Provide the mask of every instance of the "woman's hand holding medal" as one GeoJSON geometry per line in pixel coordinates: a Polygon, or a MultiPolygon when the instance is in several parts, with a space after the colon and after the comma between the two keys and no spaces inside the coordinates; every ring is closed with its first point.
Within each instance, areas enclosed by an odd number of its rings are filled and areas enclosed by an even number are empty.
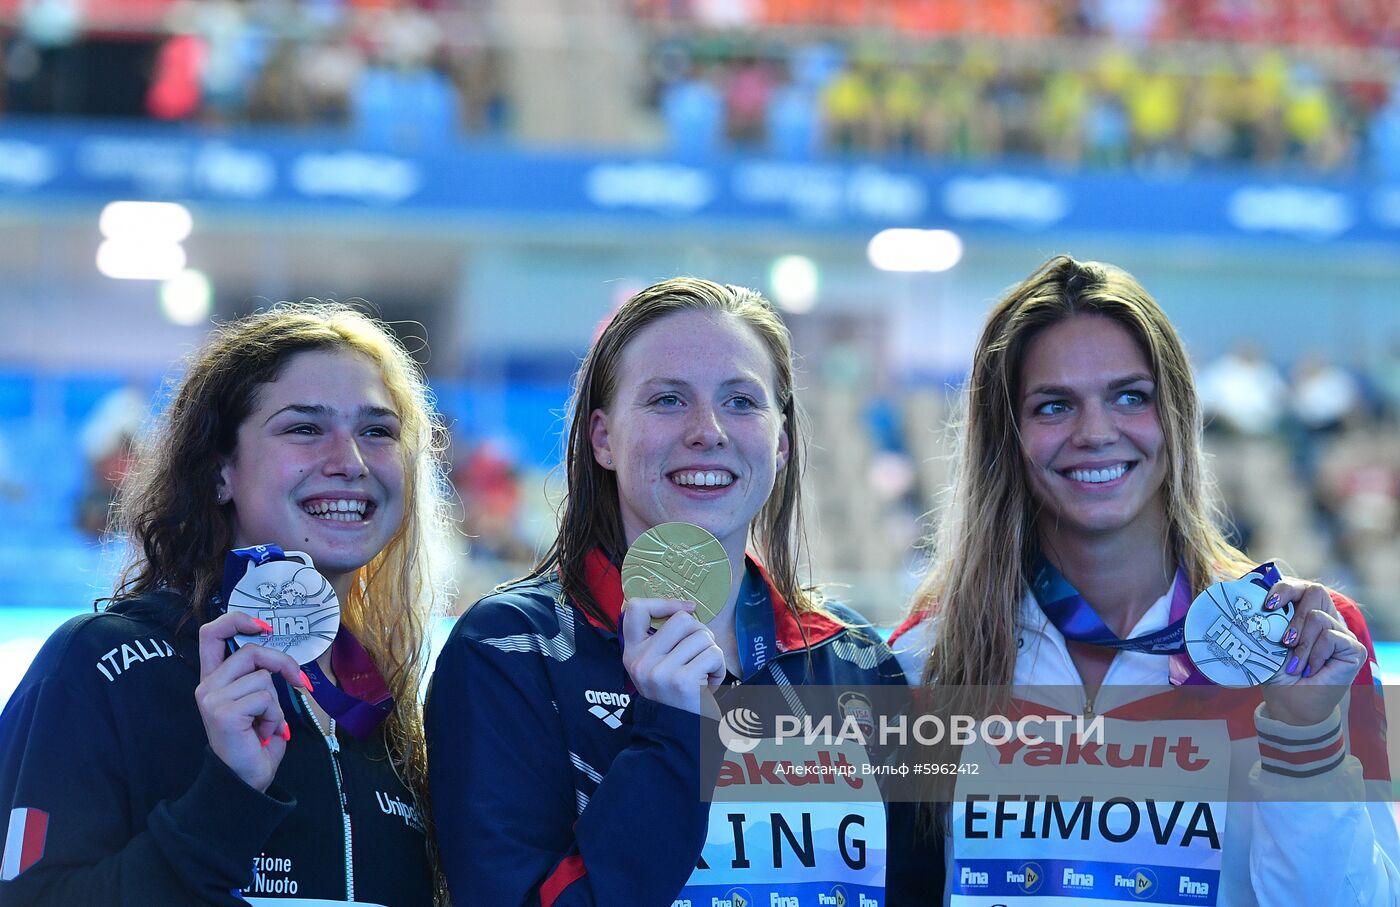
{"type": "Polygon", "coordinates": [[[639,598],[628,600],[622,613],[623,665],[641,695],[651,700],[698,714],[719,715],[712,693],[726,677],[725,658],[710,629],[695,616],[696,604],[687,600],[639,598]],[[660,628],[652,632],[653,619],[665,619],[660,628]]]}
{"type": "Polygon", "coordinates": [[[310,691],[310,684],[298,664],[288,655],[260,645],[246,645],[228,655],[228,641],[237,634],[270,634],[271,627],[256,618],[232,610],[199,628],[200,682],[194,694],[211,750],[249,786],[264,792],[271,783],[286,750],[292,732],[280,707],[272,676],[279,673],[290,685],[310,691]]]}
{"type": "Polygon", "coordinates": [[[1366,648],[1345,624],[1325,588],[1319,584],[1285,580],[1272,586],[1262,609],[1271,613],[1291,601],[1295,611],[1281,642],[1292,651],[1282,670],[1262,687],[1270,717],[1294,726],[1307,726],[1323,722],[1343,698],[1367,657],[1366,648]]]}
{"type": "Polygon", "coordinates": [[[656,525],[640,535],[630,546],[621,569],[623,594],[627,596],[622,614],[623,665],[640,693],[646,698],[698,714],[720,717],[713,693],[726,677],[726,659],[709,625],[724,608],[731,588],[729,562],[722,544],[704,528],[687,523],[673,522],[656,525]]]}

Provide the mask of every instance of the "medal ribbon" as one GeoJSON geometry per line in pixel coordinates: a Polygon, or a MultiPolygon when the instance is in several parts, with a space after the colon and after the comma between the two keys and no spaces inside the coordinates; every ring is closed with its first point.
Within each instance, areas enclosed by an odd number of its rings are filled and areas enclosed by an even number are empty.
{"type": "Polygon", "coordinates": [[[1121,639],[1107,627],[1092,606],[1048,560],[1040,556],[1031,585],[1031,591],[1042,610],[1067,640],[1115,649],[1152,654],[1176,655],[1184,653],[1184,619],[1192,597],[1184,571],[1178,568],[1174,579],[1169,623],[1166,627],[1127,639],[1121,639]]]}
{"type": "MultiPolygon", "coordinates": [[[[1066,639],[1109,648],[1169,656],[1169,680],[1172,685],[1195,685],[1212,683],[1186,655],[1184,640],[1185,617],[1193,599],[1183,570],[1178,568],[1174,581],[1167,627],[1125,640],[1118,638],[1104,623],[1092,607],[1049,561],[1041,555],[1031,589],[1041,609],[1066,639]]],[[[1280,581],[1281,577],[1273,563],[1261,564],[1244,577],[1267,590],[1280,581]]]]}
{"type": "MultiPolygon", "coordinates": [[[[330,649],[332,667],[340,686],[332,683],[315,659],[301,666],[315,686],[311,694],[319,705],[357,739],[367,739],[392,712],[394,700],[371,657],[349,629],[342,623],[330,649]]],[[[223,601],[227,603],[234,587],[244,574],[250,561],[256,566],[287,558],[283,550],[277,545],[259,545],[230,551],[225,560],[222,585],[223,601]]],[[[276,684],[284,711],[291,709],[284,682],[276,684]]]]}

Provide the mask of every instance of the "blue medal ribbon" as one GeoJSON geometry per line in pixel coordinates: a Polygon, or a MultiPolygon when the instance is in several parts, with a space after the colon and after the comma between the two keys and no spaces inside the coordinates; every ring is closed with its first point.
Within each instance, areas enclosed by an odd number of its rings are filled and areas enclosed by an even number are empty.
{"type": "Polygon", "coordinates": [[[1185,653],[1184,634],[1185,609],[1191,600],[1191,593],[1184,571],[1178,568],[1173,585],[1173,598],[1169,624],[1164,628],[1127,639],[1122,639],[1109,629],[1090,604],[1048,560],[1040,555],[1031,584],[1031,591],[1043,612],[1067,640],[1114,649],[1152,654],[1175,655],[1185,653]]]}
{"type": "MultiPolygon", "coordinates": [[[[1168,627],[1127,639],[1120,639],[1107,627],[1094,609],[1061,573],[1042,555],[1038,559],[1030,588],[1043,612],[1067,640],[1114,649],[1173,656],[1170,674],[1172,684],[1190,684],[1207,682],[1185,656],[1184,622],[1193,597],[1184,570],[1179,567],[1174,580],[1168,627]]],[[[1242,577],[1267,591],[1282,579],[1273,562],[1262,564],[1242,577]]]]}
{"type": "MultiPolygon", "coordinates": [[[[394,700],[372,659],[350,630],[342,624],[331,646],[331,660],[342,689],[332,682],[314,659],[300,666],[311,679],[314,688],[311,694],[319,705],[357,739],[366,739],[393,711],[394,700]]],[[[234,588],[247,571],[249,561],[256,566],[288,558],[280,546],[268,544],[230,550],[225,559],[222,581],[222,601],[226,607],[234,588]]],[[[285,682],[274,678],[283,712],[289,712],[292,707],[285,682]]]]}

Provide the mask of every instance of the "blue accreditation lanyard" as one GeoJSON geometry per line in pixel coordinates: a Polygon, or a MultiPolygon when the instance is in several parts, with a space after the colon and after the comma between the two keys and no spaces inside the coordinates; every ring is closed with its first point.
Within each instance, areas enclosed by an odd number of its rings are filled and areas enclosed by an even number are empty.
{"type": "Polygon", "coordinates": [[[1090,604],[1043,555],[1038,558],[1030,588],[1042,611],[1067,640],[1114,649],[1151,654],[1172,655],[1185,653],[1184,632],[1185,613],[1192,597],[1185,572],[1178,567],[1173,585],[1172,604],[1167,627],[1124,640],[1108,628],[1090,604]]]}
{"type": "Polygon", "coordinates": [[[735,627],[740,660],[741,680],[748,680],[766,665],[776,652],[777,629],[769,586],[751,563],[746,563],[736,604],[735,627]]]}

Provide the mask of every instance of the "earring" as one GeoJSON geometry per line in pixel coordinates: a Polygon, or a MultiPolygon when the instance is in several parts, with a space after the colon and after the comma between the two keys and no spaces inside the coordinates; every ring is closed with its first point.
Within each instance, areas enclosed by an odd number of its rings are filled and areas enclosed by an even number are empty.
{"type": "Polygon", "coordinates": [[[230,499],[226,490],[221,488],[216,492],[216,500],[219,505],[223,505],[228,503],[230,499]]]}
{"type": "Polygon", "coordinates": [[[606,460],[605,466],[610,467],[613,465],[613,461],[611,457],[609,456],[606,460]]]}

